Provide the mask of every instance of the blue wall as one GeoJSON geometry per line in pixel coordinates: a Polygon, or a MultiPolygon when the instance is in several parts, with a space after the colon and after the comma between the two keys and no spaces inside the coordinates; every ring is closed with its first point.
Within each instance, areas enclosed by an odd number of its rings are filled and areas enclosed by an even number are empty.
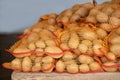
{"type": "MultiPolygon", "coordinates": [[[[80,3],[89,2],[93,0],[0,0],[0,33],[5,32],[21,32],[24,28],[29,27],[35,23],[36,23],[40,16],[44,14],[53,13],[53,12],[58,13],[65,9],[70,7],[75,4],[80,3]]],[[[99,3],[106,1],[107,0],[97,0],[98,4],[99,3]]]]}

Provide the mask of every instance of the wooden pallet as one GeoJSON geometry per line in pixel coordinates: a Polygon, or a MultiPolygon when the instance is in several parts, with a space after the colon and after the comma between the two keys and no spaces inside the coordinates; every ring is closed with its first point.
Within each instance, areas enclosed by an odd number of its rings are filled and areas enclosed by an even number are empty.
{"type": "Polygon", "coordinates": [[[12,80],[120,80],[120,72],[108,72],[96,73],[82,74],[70,74],[64,73],[60,74],[56,73],[40,73],[42,72],[38,73],[29,73],[17,72],[13,72],[11,78],[12,76],[12,80]]]}

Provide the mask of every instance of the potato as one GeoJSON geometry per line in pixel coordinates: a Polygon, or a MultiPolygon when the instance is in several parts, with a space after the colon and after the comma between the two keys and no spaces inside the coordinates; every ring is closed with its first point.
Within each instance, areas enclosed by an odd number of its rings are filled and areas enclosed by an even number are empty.
{"type": "Polygon", "coordinates": [[[32,66],[32,62],[30,58],[28,57],[24,57],[22,63],[22,68],[23,72],[27,72],[31,71],[32,66]]]}
{"type": "Polygon", "coordinates": [[[46,73],[48,73],[52,72],[54,68],[53,63],[43,63],[41,69],[42,67],[42,71],[46,73]]]}
{"type": "Polygon", "coordinates": [[[118,28],[117,27],[116,32],[120,37],[120,28],[118,28]]]}
{"type": "Polygon", "coordinates": [[[31,71],[34,72],[39,72],[41,69],[41,63],[39,62],[37,63],[35,63],[32,67],[31,71]]]}
{"type": "Polygon", "coordinates": [[[45,52],[54,53],[61,53],[62,51],[59,47],[53,46],[49,47],[47,47],[45,48],[45,52]]]}
{"type": "Polygon", "coordinates": [[[80,20],[80,16],[77,14],[73,14],[70,18],[70,22],[75,22],[79,20],[80,20]]]}
{"type": "Polygon", "coordinates": [[[46,46],[45,42],[41,40],[39,40],[35,42],[36,47],[41,48],[45,48],[46,46]]]}
{"type": "Polygon", "coordinates": [[[108,22],[108,17],[105,13],[101,12],[99,12],[96,16],[97,21],[101,23],[108,22]]]}
{"type": "Polygon", "coordinates": [[[109,22],[111,25],[120,25],[120,19],[116,17],[110,17],[109,22]]]}
{"type": "Polygon", "coordinates": [[[57,60],[56,66],[57,67],[55,67],[57,72],[63,72],[65,69],[65,65],[63,61],[59,60],[58,62],[57,60]]]}
{"type": "Polygon", "coordinates": [[[56,22],[57,21],[53,18],[50,18],[49,17],[48,22],[50,25],[54,25],[56,22]]]}
{"type": "Polygon", "coordinates": [[[74,11],[78,10],[81,6],[80,4],[76,4],[72,6],[72,10],[74,11]]]}
{"type": "Polygon", "coordinates": [[[106,31],[100,28],[99,27],[96,31],[96,32],[101,39],[104,39],[108,34],[106,31]]]}
{"type": "Polygon", "coordinates": [[[106,31],[109,32],[113,30],[111,29],[114,29],[110,24],[106,23],[102,23],[100,24],[100,28],[101,28],[106,31]]]}
{"type": "Polygon", "coordinates": [[[69,17],[67,16],[65,16],[61,18],[61,22],[66,23],[70,22],[69,21],[69,17]]]}
{"type": "Polygon", "coordinates": [[[62,42],[66,42],[67,43],[70,37],[70,35],[71,34],[67,33],[61,36],[61,40],[62,42]]]}
{"type": "Polygon", "coordinates": [[[71,33],[71,35],[68,43],[69,47],[75,49],[73,48],[77,48],[79,44],[79,36],[75,33],[71,33]]]}
{"type": "Polygon", "coordinates": [[[91,15],[90,15],[86,17],[86,20],[87,22],[96,24],[97,22],[96,17],[91,15]]]}
{"type": "Polygon", "coordinates": [[[86,8],[82,7],[80,7],[75,13],[75,14],[79,14],[81,18],[82,17],[86,17],[88,14],[88,10],[86,8]]]}
{"type": "Polygon", "coordinates": [[[65,52],[62,58],[64,61],[68,61],[73,59],[74,57],[73,53],[68,51],[69,52],[65,52]]]}
{"type": "Polygon", "coordinates": [[[80,31],[79,34],[79,35],[85,39],[93,41],[91,40],[93,40],[97,38],[97,36],[93,31],[85,30],[87,29],[82,29],[81,33],[80,31]]]}
{"type": "Polygon", "coordinates": [[[28,48],[31,50],[35,50],[36,46],[35,46],[34,42],[32,42],[28,44],[28,48]]]}
{"type": "Polygon", "coordinates": [[[45,42],[47,46],[56,46],[56,45],[55,41],[50,39],[51,40],[46,40],[45,42]]]}
{"type": "Polygon", "coordinates": [[[96,16],[100,11],[97,9],[94,8],[90,10],[89,15],[90,16],[96,16]]]}
{"type": "Polygon", "coordinates": [[[110,43],[113,44],[120,44],[120,36],[115,36],[117,37],[113,37],[110,39],[110,43]]]}
{"type": "Polygon", "coordinates": [[[115,61],[116,59],[116,57],[114,53],[110,52],[109,51],[106,55],[106,57],[110,60],[115,61]]]}
{"type": "Polygon", "coordinates": [[[102,44],[94,44],[93,46],[93,50],[95,55],[99,56],[103,55],[103,54],[100,49],[104,48],[103,47],[102,44]]]}
{"type": "Polygon", "coordinates": [[[117,9],[113,12],[111,16],[114,17],[120,18],[120,9],[119,8],[117,9]]]}
{"type": "Polygon", "coordinates": [[[40,32],[39,33],[39,37],[42,38],[40,39],[44,41],[50,39],[54,39],[55,37],[53,34],[53,33],[46,29],[44,29],[40,32]]]}
{"type": "Polygon", "coordinates": [[[94,61],[92,57],[85,55],[80,55],[78,58],[79,62],[85,64],[89,64],[93,62],[94,61]]]}
{"type": "Polygon", "coordinates": [[[45,51],[47,54],[48,55],[54,58],[59,58],[63,56],[63,52],[59,47],[51,46],[52,47],[47,47],[46,46],[45,51]]]}
{"type": "Polygon", "coordinates": [[[116,55],[116,56],[120,56],[120,44],[115,44],[110,46],[110,51],[116,55]]]}
{"type": "Polygon", "coordinates": [[[79,44],[78,49],[81,53],[86,53],[88,49],[87,45],[83,44],[79,44]]]}
{"type": "Polygon", "coordinates": [[[68,73],[77,73],[78,71],[78,65],[76,64],[71,64],[66,67],[68,73]]]}
{"type": "Polygon", "coordinates": [[[69,50],[68,44],[66,43],[62,43],[61,45],[60,43],[60,48],[62,48],[64,50],[69,50]]]}
{"type": "Polygon", "coordinates": [[[103,12],[109,16],[113,13],[114,9],[110,6],[106,6],[102,9],[102,13],[103,12]]]}
{"type": "Polygon", "coordinates": [[[62,14],[65,16],[70,17],[71,16],[73,12],[72,9],[68,9],[62,14]]]}
{"type": "Polygon", "coordinates": [[[34,61],[36,63],[41,63],[42,59],[42,57],[36,57],[34,61]]]}
{"type": "Polygon", "coordinates": [[[50,63],[54,62],[54,59],[53,58],[49,56],[46,56],[42,58],[41,62],[46,63],[50,63]]]}
{"type": "Polygon", "coordinates": [[[21,57],[30,56],[31,54],[30,50],[25,47],[18,47],[13,50],[13,55],[16,57],[21,57]],[[23,55],[23,53],[24,53],[24,54],[23,55]]]}
{"type": "Polygon", "coordinates": [[[56,31],[57,27],[52,25],[48,25],[47,30],[51,31],[52,32],[56,31]]]}
{"type": "Polygon", "coordinates": [[[13,59],[15,60],[12,60],[11,64],[11,68],[14,70],[21,71],[22,69],[21,65],[22,63],[21,59],[17,58],[13,59]]]}
{"type": "Polygon", "coordinates": [[[89,64],[83,64],[79,65],[79,71],[84,73],[85,72],[89,72],[90,70],[90,69],[88,65],[89,64]]]}
{"type": "Polygon", "coordinates": [[[102,65],[104,65],[103,68],[105,71],[109,72],[113,72],[117,71],[117,68],[115,67],[106,67],[104,66],[109,66],[116,65],[116,63],[112,62],[106,62],[102,65]]]}
{"type": "Polygon", "coordinates": [[[101,70],[102,69],[100,65],[96,62],[92,62],[91,64],[90,62],[89,68],[90,66],[90,70],[94,71],[101,70]]]}
{"type": "Polygon", "coordinates": [[[100,39],[97,39],[93,40],[93,45],[100,44],[104,43],[102,42],[104,41],[100,39]]]}
{"type": "Polygon", "coordinates": [[[92,42],[89,40],[83,40],[82,39],[81,44],[84,44],[89,47],[90,46],[92,46],[92,42]]]}
{"type": "Polygon", "coordinates": [[[39,35],[36,33],[35,32],[31,33],[28,37],[27,35],[27,42],[29,43],[35,41],[39,39],[39,35]]]}

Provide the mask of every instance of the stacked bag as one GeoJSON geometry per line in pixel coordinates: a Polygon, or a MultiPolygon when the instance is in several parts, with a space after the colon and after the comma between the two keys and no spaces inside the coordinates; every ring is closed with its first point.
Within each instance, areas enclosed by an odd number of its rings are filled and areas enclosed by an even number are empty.
{"type": "Polygon", "coordinates": [[[120,5],[119,1],[115,1],[117,2],[105,2],[101,4],[96,5],[92,3],[76,4],[70,8],[63,11],[59,14],[54,13],[48,14],[41,16],[38,22],[31,27],[24,30],[23,35],[17,36],[20,40],[18,41],[9,49],[7,51],[16,57],[10,62],[3,63],[3,66],[8,69],[11,69],[16,71],[29,72],[56,72],[61,73],[65,72],[74,74],[75,73],[81,73],[102,72],[113,72],[120,71],[120,5]]]}

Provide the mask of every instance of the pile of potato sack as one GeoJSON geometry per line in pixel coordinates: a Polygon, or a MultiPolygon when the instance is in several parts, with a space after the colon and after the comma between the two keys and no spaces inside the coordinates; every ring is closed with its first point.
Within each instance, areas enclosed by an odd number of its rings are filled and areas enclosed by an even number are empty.
{"type": "Polygon", "coordinates": [[[30,28],[25,29],[23,35],[19,36],[16,37],[21,39],[13,45],[9,50],[6,50],[9,52],[16,57],[10,62],[3,63],[3,67],[17,71],[28,72],[54,72],[63,73],[65,72],[74,74],[75,73],[81,73],[102,72],[115,72],[120,71],[120,3],[118,2],[103,2],[105,3],[95,5],[92,3],[76,4],[70,8],[63,11],[59,14],[54,13],[48,14],[41,16],[40,20],[30,28]]]}

